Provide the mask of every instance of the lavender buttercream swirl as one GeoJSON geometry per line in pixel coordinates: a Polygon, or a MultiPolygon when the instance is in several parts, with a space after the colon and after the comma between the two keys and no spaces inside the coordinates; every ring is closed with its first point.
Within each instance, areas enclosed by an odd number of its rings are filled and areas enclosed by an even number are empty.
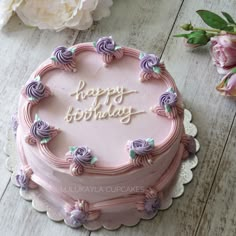
{"type": "Polygon", "coordinates": [[[116,45],[115,41],[110,37],[103,37],[99,39],[96,43],[96,51],[100,54],[109,54],[109,55],[114,53],[116,45]]]}
{"type": "Polygon", "coordinates": [[[79,227],[84,223],[86,222],[87,218],[87,213],[85,213],[85,212],[78,209],[75,209],[70,212],[69,220],[68,218],[67,222],[72,226],[75,227],[79,227]]]}
{"type": "Polygon", "coordinates": [[[63,46],[61,46],[56,48],[53,54],[56,58],[57,61],[62,64],[68,64],[72,62],[73,60],[73,53],[65,47],[63,46]]]}
{"type": "Polygon", "coordinates": [[[78,165],[80,165],[84,166],[90,164],[92,159],[91,150],[87,147],[86,147],[82,146],[84,147],[79,147],[75,149],[75,150],[72,154],[74,163],[78,165]]]}
{"type": "Polygon", "coordinates": [[[23,189],[24,189],[24,190],[28,188],[29,183],[29,179],[25,172],[21,169],[20,171],[16,176],[16,180],[19,186],[23,189]]]}
{"type": "Polygon", "coordinates": [[[153,148],[150,143],[145,140],[141,139],[139,139],[132,141],[130,144],[130,149],[134,151],[135,153],[136,154],[141,156],[144,155],[148,154],[153,148]]]}
{"type": "Polygon", "coordinates": [[[143,71],[149,73],[153,72],[153,67],[158,67],[160,62],[160,60],[156,55],[152,54],[146,54],[141,60],[140,65],[143,71]]]}
{"type": "Polygon", "coordinates": [[[144,207],[145,211],[150,214],[156,213],[160,208],[160,199],[158,198],[153,198],[145,200],[144,207]]]}
{"type": "Polygon", "coordinates": [[[32,126],[30,131],[32,135],[36,138],[41,141],[41,140],[46,138],[50,138],[50,132],[51,128],[50,128],[49,124],[48,124],[45,122],[41,120],[34,122],[32,126]]]}
{"type": "Polygon", "coordinates": [[[44,84],[43,84],[39,81],[31,81],[26,87],[26,94],[27,96],[32,98],[36,100],[38,100],[44,97],[45,95],[45,93],[46,89],[44,84]]]}
{"type": "Polygon", "coordinates": [[[166,104],[167,105],[171,107],[175,106],[177,102],[177,94],[172,92],[166,91],[168,92],[166,92],[160,96],[159,102],[161,107],[164,108],[165,108],[166,104]]]}

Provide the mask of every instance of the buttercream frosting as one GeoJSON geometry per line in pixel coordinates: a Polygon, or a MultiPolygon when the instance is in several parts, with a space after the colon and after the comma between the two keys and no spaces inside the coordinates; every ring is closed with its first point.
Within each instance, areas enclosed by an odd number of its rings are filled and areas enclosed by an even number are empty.
{"type": "MultiPolygon", "coordinates": [[[[17,144],[22,164],[32,168],[30,180],[38,185],[54,198],[59,207],[67,205],[63,213],[66,222],[73,227],[78,227],[88,221],[95,220],[101,215],[110,212],[117,213],[124,210],[136,209],[152,214],[156,212],[160,206],[159,194],[169,185],[176,175],[184,152],[187,148],[183,136],[184,132],[181,102],[181,96],[171,76],[157,57],[152,54],[148,56],[140,69],[140,51],[125,47],[117,47],[115,42],[110,38],[104,38],[97,41],[95,46],[91,43],[86,43],[73,46],[73,53],[68,53],[68,49],[62,48],[52,55],[58,58],[47,60],[39,69],[35,71],[30,79],[40,76],[42,83],[52,91],[53,95],[36,103],[31,103],[25,96],[21,96],[19,107],[19,128],[17,132],[17,144]],[[157,115],[149,110],[169,87],[173,89],[161,100],[164,106],[169,105],[171,109],[171,119],[157,115]],[[122,117],[121,112],[125,113],[125,109],[130,108],[131,113],[137,111],[132,120],[128,118],[125,126],[111,117],[106,109],[113,109],[113,116],[122,117]],[[91,119],[90,112],[101,104],[100,116],[94,113],[99,119],[91,119]],[[141,83],[137,80],[141,69],[143,78],[150,76],[156,80],[147,79],[145,83],[141,83]],[[55,137],[56,132],[54,126],[60,128],[61,134],[55,137]],[[108,63],[115,62],[105,68],[102,60],[108,63]],[[129,139],[128,152],[123,149],[129,139]],[[73,74],[66,71],[71,68],[75,69],[73,74]],[[32,118],[37,113],[41,119],[37,116],[34,122],[32,118]],[[153,138],[140,139],[140,137],[151,137],[153,138]],[[27,142],[23,142],[25,135],[27,142]],[[82,113],[84,118],[79,119],[82,113]],[[81,122],[72,122],[77,119],[81,122]],[[92,154],[91,149],[96,156],[92,154]]],[[[18,177],[24,186],[25,178],[18,177]]],[[[154,111],[163,109],[162,104],[154,111]]],[[[194,150],[190,144],[189,152],[194,150]]]]}

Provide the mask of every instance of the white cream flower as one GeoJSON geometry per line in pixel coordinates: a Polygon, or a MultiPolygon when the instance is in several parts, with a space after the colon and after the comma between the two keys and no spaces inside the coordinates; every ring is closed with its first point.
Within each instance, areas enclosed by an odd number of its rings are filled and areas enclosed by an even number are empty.
{"type": "MultiPolygon", "coordinates": [[[[108,16],[110,13],[110,9],[109,9],[112,4],[112,0],[47,0],[25,0],[11,1],[3,0],[5,3],[5,9],[7,9],[7,1],[8,3],[8,12],[11,11],[11,14],[8,13],[9,17],[5,17],[2,26],[5,24],[10,17],[14,10],[20,18],[26,25],[33,26],[37,27],[41,29],[52,29],[58,31],[62,30],[67,27],[79,30],[84,30],[89,28],[92,24],[94,20],[99,20],[104,17],[108,16]],[[13,2],[18,2],[17,7],[12,7],[13,2]]],[[[1,16],[1,12],[6,15],[5,11],[0,8],[0,18],[1,16]]]]}

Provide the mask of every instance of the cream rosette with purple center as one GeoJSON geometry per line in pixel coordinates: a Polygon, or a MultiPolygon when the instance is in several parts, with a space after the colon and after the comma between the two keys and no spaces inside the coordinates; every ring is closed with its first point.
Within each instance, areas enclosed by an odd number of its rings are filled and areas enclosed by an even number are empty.
{"type": "Polygon", "coordinates": [[[88,166],[89,165],[94,165],[97,160],[98,159],[94,156],[93,156],[91,151],[88,147],[84,146],[76,147],[77,146],[73,146],[69,147],[69,152],[65,155],[68,156],[67,160],[71,163],[71,166],[70,167],[72,175],[81,175],[84,171],[84,167],[88,166]]]}
{"type": "Polygon", "coordinates": [[[141,67],[140,78],[141,82],[152,79],[154,78],[159,79],[161,75],[161,70],[165,69],[164,68],[164,65],[160,63],[160,58],[153,54],[148,54],[141,52],[139,56],[140,62],[140,69],[141,67]]]}
{"type": "Polygon", "coordinates": [[[152,158],[152,150],[153,150],[155,146],[154,144],[154,140],[151,138],[147,138],[149,139],[138,139],[131,141],[130,139],[127,143],[127,149],[129,152],[129,154],[135,166],[141,166],[147,164],[149,164],[148,165],[152,163],[151,156],[152,158]]]}
{"type": "Polygon", "coordinates": [[[97,40],[99,41],[95,42],[94,41],[94,46],[96,49],[97,53],[101,54],[103,58],[103,60],[105,64],[109,64],[115,59],[119,59],[123,57],[123,51],[122,47],[116,45],[116,42],[112,39],[111,35],[110,37],[103,37],[97,40]]]}
{"type": "Polygon", "coordinates": [[[28,144],[33,145],[37,143],[38,142],[41,144],[46,144],[54,137],[58,134],[59,130],[56,129],[52,126],[51,126],[46,122],[40,119],[38,115],[36,113],[34,122],[32,125],[30,129],[30,133],[25,139],[25,140],[28,144]]]}
{"type": "Polygon", "coordinates": [[[42,98],[45,98],[51,95],[51,93],[50,89],[41,82],[41,79],[39,75],[38,75],[31,81],[26,85],[22,92],[23,95],[30,103],[35,104],[39,102],[42,98]]]}
{"type": "Polygon", "coordinates": [[[172,88],[170,88],[160,96],[159,101],[159,106],[157,106],[153,108],[152,109],[153,112],[159,115],[169,117],[167,118],[174,119],[179,113],[179,115],[183,113],[183,107],[182,105],[178,103],[178,97],[177,92],[172,88]]]}
{"type": "Polygon", "coordinates": [[[67,71],[69,71],[76,72],[76,68],[75,53],[75,48],[67,48],[63,46],[58,46],[54,51],[51,57],[51,59],[54,65],[58,67],[67,71]]]}

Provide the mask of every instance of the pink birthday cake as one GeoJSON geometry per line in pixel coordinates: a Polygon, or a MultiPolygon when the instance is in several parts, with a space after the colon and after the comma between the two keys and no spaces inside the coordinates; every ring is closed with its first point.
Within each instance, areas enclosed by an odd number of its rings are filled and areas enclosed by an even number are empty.
{"type": "Polygon", "coordinates": [[[62,46],[55,49],[51,56],[36,69],[22,89],[18,110],[18,127],[16,136],[18,153],[20,158],[19,172],[16,176],[16,180],[22,191],[37,189],[58,212],[67,224],[76,228],[82,225],[91,225],[97,222],[105,223],[111,221],[119,223],[124,221],[133,215],[142,218],[155,215],[161,206],[165,191],[176,177],[182,160],[195,153],[196,147],[194,138],[185,134],[183,123],[184,113],[182,98],[173,79],[157,56],[124,46],[120,46],[110,37],[103,37],[92,43],[83,43],[67,48],[62,46]]]}

